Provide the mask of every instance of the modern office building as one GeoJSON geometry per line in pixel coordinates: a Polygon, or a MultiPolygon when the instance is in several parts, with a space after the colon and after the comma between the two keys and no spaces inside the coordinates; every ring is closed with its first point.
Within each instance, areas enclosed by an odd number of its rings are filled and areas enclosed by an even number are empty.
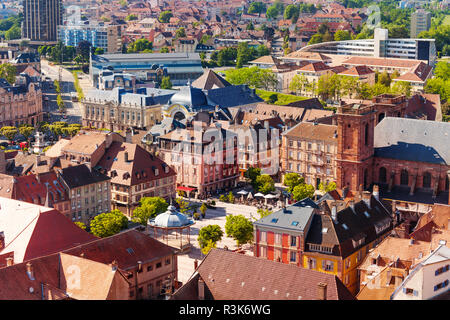
{"type": "Polygon", "coordinates": [[[84,24],[80,23],[73,25],[64,25],[58,26],[58,40],[63,42],[64,45],[69,46],[77,46],[80,41],[89,41],[93,47],[103,49],[105,53],[122,53],[121,28],[119,25],[105,25],[104,23],[92,24],[84,24]]]}
{"type": "Polygon", "coordinates": [[[354,56],[380,57],[391,58],[397,58],[421,60],[427,61],[430,66],[434,64],[436,57],[435,39],[389,39],[387,29],[376,28],[374,31],[374,39],[351,40],[326,42],[305,46],[298,51],[303,52],[313,52],[325,54],[330,54],[354,56]]]}
{"type": "Polygon", "coordinates": [[[419,34],[423,31],[428,31],[431,25],[431,13],[426,11],[422,9],[418,9],[418,10],[414,12],[411,14],[410,33],[410,37],[413,38],[417,38],[419,34]]]}
{"type": "Polygon", "coordinates": [[[62,0],[23,0],[23,10],[24,18],[22,26],[22,38],[34,41],[57,41],[57,26],[62,25],[63,15],[63,9],[62,0]]]}
{"type": "Polygon", "coordinates": [[[100,72],[104,69],[108,69],[117,72],[124,72],[136,75],[137,80],[147,81],[154,74],[154,70],[158,68],[167,69],[167,73],[173,85],[186,85],[189,81],[193,81],[200,77],[203,73],[200,57],[198,53],[193,53],[182,52],[178,53],[151,53],[129,54],[115,54],[93,55],[90,62],[90,78],[94,87],[98,87],[98,80],[100,72]]]}

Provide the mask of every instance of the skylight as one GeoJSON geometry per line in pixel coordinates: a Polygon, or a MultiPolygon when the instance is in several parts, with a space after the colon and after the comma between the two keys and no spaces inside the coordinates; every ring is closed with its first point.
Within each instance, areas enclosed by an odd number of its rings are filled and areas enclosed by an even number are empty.
{"type": "Polygon", "coordinates": [[[328,229],[329,228],[323,228],[322,231],[322,233],[327,233],[328,229]]]}
{"type": "Polygon", "coordinates": [[[364,211],[364,215],[368,218],[370,218],[370,214],[366,211],[364,211]]]}
{"type": "Polygon", "coordinates": [[[290,224],[294,226],[298,226],[299,222],[298,221],[294,221],[290,224]]]}
{"type": "Polygon", "coordinates": [[[349,229],[347,225],[346,224],[342,224],[343,228],[346,230],[348,230],[349,229]]]}
{"type": "Polygon", "coordinates": [[[128,248],[126,249],[129,254],[133,254],[134,252],[135,251],[131,248],[128,248]]]}
{"type": "Polygon", "coordinates": [[[273,223],[277,223],[278,219],[279,218],[275,218],[270,221],[273,223]]]}

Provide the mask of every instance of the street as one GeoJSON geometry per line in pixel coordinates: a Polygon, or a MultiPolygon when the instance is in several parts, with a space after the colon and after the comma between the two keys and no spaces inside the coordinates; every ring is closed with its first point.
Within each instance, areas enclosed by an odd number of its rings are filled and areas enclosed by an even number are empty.
{"type": "MultiPolygon", "coordinates": [[[[81,113],[80,102],[71,102],[71,96],[72,92],[76,92],[74,85],[74,79],[72,73],[66,69],[62,68],[60,85],[61,89],[61,95],[65,105],[67,119],[64,119],[60,112],[58,110],[58,106],[56,102],[57,95],[55,89],[51,89],[47,86],[44,86],[44,95],[48,98],[48,102],[44,104],[44,111],[49,113],[50,117],[49,122],[61,121],[65,121],[69,123],[81,123],[81,113]]],[[[44,77],[48,77],[52,80],[47,82],[52,84],[54,80],[58,80],[59,76],[59,66],[50,65],[47,60],[41,60],[41,71],[44,77]]]]}

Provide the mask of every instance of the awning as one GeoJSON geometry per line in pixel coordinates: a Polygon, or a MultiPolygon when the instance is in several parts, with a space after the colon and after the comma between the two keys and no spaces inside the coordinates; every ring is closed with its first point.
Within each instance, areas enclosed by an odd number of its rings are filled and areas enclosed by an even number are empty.
{"type": "Polygon", "coordinates": [[[185,187],[183,186],[178,186],[177,189],[178,190],[189,192],[196,190],[196,188],[185,187]]]}

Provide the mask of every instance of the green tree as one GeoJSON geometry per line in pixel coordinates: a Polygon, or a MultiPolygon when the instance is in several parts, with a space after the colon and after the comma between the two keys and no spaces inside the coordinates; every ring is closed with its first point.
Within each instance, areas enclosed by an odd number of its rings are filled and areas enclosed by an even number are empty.
{"type": "Polygon", "coordinates": [[[205,217],[207,209],[207,207],[205,203],[202,203],[201,207],[200,205],[200,211],[203,218],[205,217]]]}
{"type": "Polygon", "coordinates": [[[335,182],[327,183],[329,184],[321,182],[319,185],[319,189],[324,192],[326,193],[332,191],[336,189],[336,184],[335,182]]]}
{"type": "Polygon", "coordinates": [[[160,84],[161,89],[170,89],[172,88],[172,84],[170,80],[170,77],[168,76],[166,76],[162,78],[161,85],[160,84]]]}
{"type": "Polygon", "coordinates": [[[131,14],[125,17],[125,21],[131,21],[138,20],[138,19],[137,15],[133,14],[131,14]]]}
{"type": "Polygon", "coordinates": [[[86,230],[86,225],[82,222],[76,221],[78,222],[74,222],[75,224],[76,225],[81,228],[81,229],[86,230]]]}
{"type": "Polygon", "coordinates": [[[57,97],[57,101],[56,99],[57,103],[59,112],[63,113],[64,111],[65,113],[65,105],[61,95],[62,94],[58,94],[57,97]]]}
{"type": "Polygon", "coordinates": [[[394,93],[405,95],[408,97],[412,96],[411,95],[411,86],[410,82],[402,81],[395,81],[391,88],[394,93]]]}
{"type": "Polygon", "coordinates": [[[6,137],[11,143],[13,142],[15,137],[18,132],[18,130],[16,127],[12,126],[5,126],[0,129],[0,133],[1,135],[6,137]]]}
{"type": "Polygon", "coordinates": [[[100,47],[97,47],[94,52],[95,55],[100,55],[104,54],[104,49],[100,47]]]}
{"type": "Polygon", "coordinates": [[[291,172],[293,173],[287,173],[284,175],[283,184],[288,187],[288,192],[291,193],[292,193],[294,188],[299,185],[304,183],[304,178],[297,173],[291,172]]]}
{"type": "Polygon", "coordinates": [[[4,78],[10,85],[14,84],[16,79],[16,67],[13,65],[9,63],[2,63],[4,64],[0,64],[0,78],[4,78]]]}
{"type": "Polygon", "coordinates": [[[270,175],[264,174],[262,174],[256,178],[256,184],[258,188],[257,190],[262,193],[265,194],[269,193],[275,190],[275,187],[274,182],[270,175]]]}
{"type": "Polygon", "coordinates": [[[292,79],[291,84],[290,82],[289,89],[290,91],[300,95],[309,91],[309,82],[305,75],[301,74],[296,74],[292,79]]]}
{"type": "Polygon", "coordinates": [[[8,40],[20,39],[21,37],[21,29],[19,26],[15,25],[14,26],[9,29],[9,30],[5,32],[5,39],[8,40]]]}
{"type": "Polygon", "coordinates": [[[352,38],[350,32],[345,30],[338,30],[334,35],[334,41],[338,41],[351,40],[352,38]]]}
{"type": "Polygon", "coordinates": [[[168,209],[168,204],[164,198],[158,197],[142,197],[139,202],[139,206],[133,210],[132,221],[140,223],[142,225],[146,226],[150,218],[155,218],[159,214],[164,212],[168,209]]]}
{"type": "Polygon", "coordinates": [[[215,242],[211,240],[207,240],[206,243],[202,249],[201,247],[201,252],[205,255],[207,255],[212,248],[216,248],[216,244],[215,242]]]}
{"type": "Polygon", "coordinates": [[[270,55],[270,51],[266,46],[261,44],[261,45],[258,46],[256,50],[258,54],[258,56],[265,56],[270,55]]]}
{"type": "Polygon", "coordinates": [[[262,2],[252,2],[249,7],[248,12],[250,14],[256,14],[256,12],[259,16],[262,12],[263,14],[266,10],[266,4],[262,2]]]}
{"type": "Polygon", "coordinates": [[[235,199],[235,198],[232,192],[230,191],[228,195],[228,202],[230,203],[234,203],[235,199]]]}
{"type": "Polygon", "coordinates": [[[105,237],[111,236],[118,233],[123,229],[127,228],[128,224],[128,220],[126,216],[119,210],[115,209],[108,213],[102,213],[96,216],[91,220],[90,225],[90,229],[92,234],[98,237],[104,238],[105,237]]]}
{"type": "Polygon", "coordinates": [[[187,37],[186,36],[185,28],[183,27],[181,27],[177,29],[175,33],[175,37],[176,39],[181,38],[187,37]]]}
{"type": "Polygon", "coordinates": [[[290,20],[294,23],[297,22],[299,15],[299,7],[293,4],[291,4],[285,7],[284,15],[284,19],[292,19],[290,20]]]}
{"type": "Polygon", "coordinates": [[[164,11],[160,13],[159,17],[159,21],[163,23],[168,23],[173,16],[173,15],[171,11],[164,11]]]}
{"type": "Polygon", "coordinates": [[[62,129],[68,126],[69,125],[65,122],[61,122],[63,121],[59,122],[55,122],[50,125],[49,124],[49,129],[54,135],[58,137],[62,135],[63,134],[62,129]]]}
{"type": "Polygon", "coordinates": [[[246,243],[252,242],[253,236],[253,225],[251,221],[242,215],[226,215],[225,231],[228,237],[231,237],[236,240],[237,244],[239,247],[246,243]]]}
{"type": "Polygon", "coordinates": [[[272,214],[272,211],[268,209],[264,209],[260,208],[261,209],[257,209],[257,213],[260,215],[260,219],[264,218],[264,217],[269,215],[272,214]]]}
{"type": "Polygon", "coordinates": [[[245,177],[251,180],[250,181],[250,182],[254,189],[257,189],[256,179],[261,175],[261,169],[259,168],[253,167],[249,167],[245,173],[244,174],[245,177]]]}
{"type": "Polygon", "coordinates": [[[223,235],[223,231],[219,225],[207,225],[199,230],[198,240],[200,248],[202,249],[207,246],[208,242],[208,241],[212,241],[215,244],[222,239],[223,235]]]}
{"type": "Polygon", "coordinates": [[[253,24],[251,21],[247,24],[246,29],[247,30],[254,30],[255,29],[253,24]]]}
{"type": "Polygon", "coordinates": [[[276,6],[272,6],[268,7],[268,8],[266,12],[266,17],[270,19],[275,19],[279,14],[279,12],[276,6]]]}
{"type": "Polygon", "coordinates": [[[184,214],[189,210],[189,204],[188,202],[181,199],[176,199],[176,201],[179,207],[179,211],[184,214]]]}
{"type": "Polygon", "coordinates": [[[24,136],[27,141],[28,143],[29,141],[29,139],[32,135],[34,131],[34,127],[30,125],[26,124],[21,126],[18,128],[19,133],[24,136]]]}
{"type": "Polygon", "coordinates": [[[379,74],[378,79],[378,83],[382,84],[383,85],[389,87],[391,83],[391,79],[387,71],[382,72],[384,73],[379,74]]]}
{"type": "Polygon", "coordinates": [[[293,197],[296,201],[299,201],[308,197],[311,198],[313,197],[315,190],[314,191],[314,186],[305,183],[295,186],[292,193],[293,197]]]}
{"type": "Polygon", "coordinates": [[[134,42],[130,43],[127,49],[127,52],[130,53],[140,53],[145,51],[146,50],[151,50],[153,47],[153,43],[151,42],[147,39],[141,38],[143,39],[139,39],[134,42]]]}
{"type": "Polygon", "coordinates": [[[89,41],[85,41],[83,40],[78,43],[75,52],[76,50],[76,54],[81,56],[82,57],[84,61],[89,61],[90,57],[91,49],[92,49],[92,45],[89,41]]]}
{"type": "Polygon", "coordinates": [[[323,35],[319,33],[315,34],[314,34],[309,41],[308,44],[309,45],[321,43],[323,42],[323,35]]]}
{"type": "Polygon", "coordinates": [[[274,104],[278,99],[278,94],[274,93],[275,94],[271,94],[268,99],[268,101],[270,104],[274,104]]]}
{"type": "Polygon", "coordinates": [[[438,61],[435,67],[434,73],[436,78],[437,77],[442,79],[445,81],[449,79],[450,79],[450,63],[446,61],[438,61]]]}
{"type": "Polygon", "coordinates": [[[166,46],[165,46],[160,49],[160,53],[169,53],[169,48],[166,46]]]}
{"type": "Polygon", "coordinates": [[[56,93],[61,93],[61,90],[59,81],[55,79],[54,82],[54,86],[56,93]]]}

